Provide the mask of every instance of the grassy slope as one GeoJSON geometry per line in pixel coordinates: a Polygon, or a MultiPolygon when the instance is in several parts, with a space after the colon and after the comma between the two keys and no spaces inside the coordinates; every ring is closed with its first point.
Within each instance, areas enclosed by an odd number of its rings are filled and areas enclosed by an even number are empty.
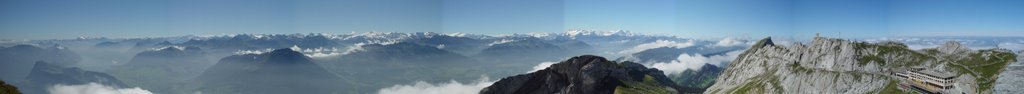
{"type": "Polygon", "coordinates": [[[671,91],[667,88],[669,87],[664,87],[658,84],[659,83],[653,79],[655,78],[649,75],[644,75],[644,77],[643,82],[636,82],[626,81],[625,80],[624,85],[616,87],[614,94],[671,94],[676,92],[671,91]]]}

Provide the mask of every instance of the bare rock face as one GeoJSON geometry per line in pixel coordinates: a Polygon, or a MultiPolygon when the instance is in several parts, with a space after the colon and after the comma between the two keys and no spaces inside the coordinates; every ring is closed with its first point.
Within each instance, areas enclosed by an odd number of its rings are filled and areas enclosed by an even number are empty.
{"type": "Polygon", "coordinates": [[[954,54],[956,53],[969,51],[971,49],[969,49],[962,45],[958,42],[954,41],[947,41],[946,43],[938,48],[937,49],[944,54],[954,54]]]}
{"type": "Polygon", "coordinates": [[[670,80],[659,70],[651,68],[647,68],[642,65],[630,62],[626,62],[618,63],[604,59],[606,58],[595,56],[586,55],[574,57],[565,61],[552,65],[548,68],[527,74],[523,74],[505,78],[482,90],[480,93],[485,94],[590,94],[634,93],[657,93],[657,94],[686,92],[686,90],[676,85],[670,80]]]}
{"type": "MultiPolygon", "coordinates": [[[[813,41],[807,44],[795,44],[788,47],[777,45],[770,45],[770,38],[763,39],[734,60],[719,77],[714,85],[707,89],[704,93],[774,93],[797,94],[832,94],[841,93],[848,94],[877,93],[884,90],[896,89],[888,86],[894,85],[899,80],[887,74],[897,69],[918,66],[933,69],[947,71],[957,75],[969,75],[980,78],[976,82],[987,82],[994,81],[999,71],[988,71],[979,66],[1001,69],[1014,60],[1002,59],[997,57],[1014,55],[998,50],[990,50],[972,51],[960,45],[956,42],[949,42],[945,46],[919,51],[911,50],[901,43],[887,42],[877,43],[854,42],[838,39],[816,37],[813,41]],[[964,66],[971,66],[966,69],[958,68],[964,66]],[[964,54],[960,55],[944,54],[944,53],[964,54]],[[987,61],[971,61],[981,59],[987,61]]],[[[991,91],[991,88],[978,88],[979,91],[991,91]]],[[[991,87],[991,84],[981,83],[982,87],[991,87]]]]}
{"type": "Polygon", "coordinates": [[[1024,59],[1024,55],[1020,55],[1020,54],[1024,54],[1024,51],[1017,51],[1018,57],[1017,56],[1018,62],[1012,64],[1007,67],[1005,71],[999,75],[999,79],[997,79],[996,84],[994,88],[994,93],[999,94],[1024,94],[1024,90],[1020,89],[1024,87],[1024,78],[1020,78],[1024,76],[1024,61],[1019,60],[1024,59]]]}

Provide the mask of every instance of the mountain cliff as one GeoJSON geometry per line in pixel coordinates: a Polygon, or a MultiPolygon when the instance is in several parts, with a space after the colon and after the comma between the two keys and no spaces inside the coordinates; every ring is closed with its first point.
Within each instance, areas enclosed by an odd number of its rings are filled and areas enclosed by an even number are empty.
{"type": "Polygon", "coordinates": [[[651,68],[647,68],[640,64],[629,62],[620,62],[609,61],[602,57],[587,55],[572,58],[553,65],[545,69],[530,73],[513,76],[501,79],[490,86],[483,89],[480,93],[483,94],[552,94],[556,93],[569,94],[601,94],[624,93],[641,93],[660,94],[684,92],[688,91],[676,85],[659,70],[651,68]]]}
{"type": "Polygon", "coordinates": [[[939,71],[944,71],[960,77],[975,77],[977,80],[958,80],[958,83],[978,83],[975,89],[963,88],[967,90],[975,90],[981,93],[991,93],[992,86],[999,73],[1011,62],[1015,62],[1016,55],[1005,50],[997,49],[970,50],[956,42],[948,42],[944,45],[939,47],[920,50],[911,50],[901,43],[889,42],[873,43],[855,42],[838,39],[816,37],[808,45],[800,44],[794,44],[787,47],[780,45],[774,45],[770,38],[763,39],[733,60],[710,88],[703,93],[812,93],[816,94],[829,93],[885,93],[908,92],[896,89],[899,78],[887,74],[900,69],[914,67],[922,67],[939,71]]]}

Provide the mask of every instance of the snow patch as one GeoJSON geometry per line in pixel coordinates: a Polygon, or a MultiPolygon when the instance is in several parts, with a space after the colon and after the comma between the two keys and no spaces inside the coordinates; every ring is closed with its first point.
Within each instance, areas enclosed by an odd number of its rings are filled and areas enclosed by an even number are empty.
{"type": "MultiPolygon", "coordinates": [[[[297,46],[293,46],[288,48],[294,51],[299,52],[303,54],[308,57],[313,58],[329,57],[336,56],[344,55],[348,53],[349,53],[352,47],[350,47],[350,49],[328,48],[321,47],[315,48],[302,48],[297,46]]],[[[235,55],[254,54],[258,55],[264,53],[271,52],[275,49],[269,48],[265,48],[267,49],[257,50],[241,50],[237,51],[234,53],[235,55]]]]}
{"type": "Polygon", "coordinates": [[[297,46],[293,46],[289,48],[295,51],[302,53],[306,56],[312,58],[332,57],[335,56],[343,55],[347,54],[348,50],[346,50],[335,48],[325,48],[321,47],[315,48],[302,48],[297,46]]]}
{"type": "Polygon", "coordinates": [[[562,34],[570,37],[583,36],[611,36],[615,35],[622,36],[630,36],[639,35],[639,34],[624,30],[617,30],[607,31],[587,30],[570,30],[565,32],[562,34]]]}

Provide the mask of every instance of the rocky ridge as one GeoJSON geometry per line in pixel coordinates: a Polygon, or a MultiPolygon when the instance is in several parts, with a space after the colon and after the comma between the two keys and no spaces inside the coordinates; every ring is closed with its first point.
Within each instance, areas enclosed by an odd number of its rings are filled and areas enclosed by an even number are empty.
{"type": "Polygon", "coordinates": [[[651,93],[660,94],[685,92],[690,91],[676,85],[659,70],[651,68],[647,68],[640,64],[629,62],[624,62],[618,63],[613,61],[609,61],[602,57],[588,55],[572,57],[571,59],[552,65],[548,68],[527,74],[523,74],[504,78],[484,89],[479,93],[486,94],[522,94],[526,93],[533,94],[552,94],[556,93],[567,94],[601,94],[624,93],[651,93]]]}
{"type": "Polygon", "coordinates": [[[703,93],[748,93],[752,92],[765,93],[811,93],[815,94],[828,93],[877,93],[891,91],[899,80],[886,74],[900,68],[907,68],[913,66],[931,68],[942,71],[948,71],[953,74],[979,77],[980,87],[977,91],[990,92],[991,86],[990,81],[994,81],[998,73],[1009,63],[1016,59],[1003,59],[999,57],[1015,56],[1011,53],[997,49],[973,51],[957,44],[957,42],[949,42],[945,45],[938,48],[926,49],[919,51],[909,50],[904,44],[892,42],[875,43],[855,42],[837,39],[817,37],[806,45],[797,43],[787,47],[776,45],[768,38],[763,39],[734,60],[711,87],[703,93]]]}

